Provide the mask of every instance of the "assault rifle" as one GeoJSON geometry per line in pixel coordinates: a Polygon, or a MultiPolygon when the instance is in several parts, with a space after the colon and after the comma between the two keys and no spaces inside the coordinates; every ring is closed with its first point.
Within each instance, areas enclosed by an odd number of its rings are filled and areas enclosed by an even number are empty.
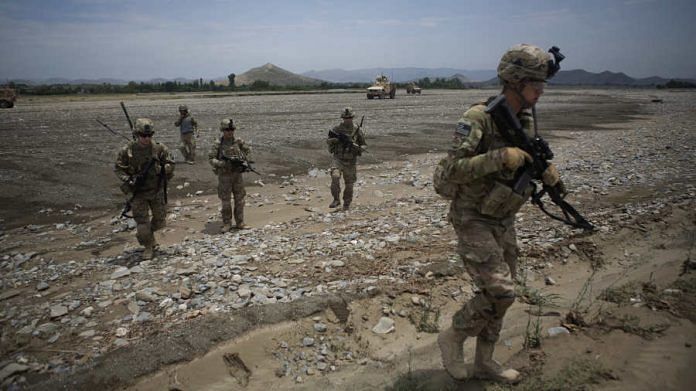
{"type": "Polygon", "coordinates": [[[120,102],[120,105],[125,115],[129,125],[130,129],[133,130],[134,128],[133,122],[131,120],[127,110],[123,102],[120,102]]]}
{"type": "MultiPolygon", "coordinates": [[[[133,216],[128,216],[128,212],[132,209],[132,202],[144,184],[148,173],[151,170],[155,163],[157,159],[151,158],[150,160],[141,172],[135,175],[130,177],[126,183],[124,183],[124,186],[132,187],[133,193],[127,201],[121,214],[121,217],[131,218],[133,216]]],[[[164,193],[165,201],[165,205],[167,196],[166,193],[166,173],[164,176],[165,189],[164,193]]],[[[162,172],[164,172],[164,167],[162,167],[162,172]]],[[[160,181],[162,178],[160,176],[160,181]]]]}
{"type": "Polygon", "coordinates": [[[220,154],[219,159],[223,161],[228,162],[233,166],[238,166],[242,168],[242,172],[252,172],[260,176],[262,175],[252,167],[253,162],[246,159],[234,158],[230,158],[220,154]]]}
{"type": "Polygon", "coordinates": [[[104,127],[113,134],[124,138],[129,141],[131,141],[131,139],[129,139],[124,135],[116,131],[106,124],[98,119],[96,119],[97,122],[104,127]]]}
{"type": "MultiPolygon", "coordinates": [[[[328,133],[328,138],[336,138],[342,146],[344,150],[350,149],[354,148],[361,152],[366,152],[363,147],[354,142],[348,134],[336,132],[332,129],[328,133]]],[[[362,115],[360,123],[354,133],[357,134],[363,125],[364,117],[362,115]]]]}
{"type": "Polygon", "coordinates": [[[536,205],[547,215],[552,218],[563,222],[574,227],[592,231],[595,227],[568,203],[563,199],[565,195],[564,187],[560,182],[554,186],[543,185],[542,190],[537,192],[536,185],[531,181],[541,179],[543,173],[551,163],[547,162],[553,158],[553,153],[544,139],[538,136],[531,138],[525,132],[519,120],[508,104],[505,95],[501,94],[488,104],[485,111],[492,116],[498,129],[506,140],[511,144],[525,151],[533,158],[533,162],[527,164],[520,169],[513,191],[521,195],[530,183],[535,187],[532,197],[532,202],[536,205]],[[556,216],[546,210],[541,199],[547,193],[551,199],[563,212],[563,217],[556,216]]]}

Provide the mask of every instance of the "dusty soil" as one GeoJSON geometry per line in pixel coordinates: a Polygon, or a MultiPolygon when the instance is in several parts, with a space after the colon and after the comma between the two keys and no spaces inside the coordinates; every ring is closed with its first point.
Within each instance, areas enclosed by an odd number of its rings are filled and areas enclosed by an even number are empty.
{"type": "MultiPolygon", "coordinates": [[[[435,337],[471,293],[471,285],[456,259],[453,230],[443,222],[448,204],[433,193],[427,181],[448,140],[451,126],[469,103],[487,97],[493,91],[425,91],[423,95],[367,102],[362,94],[263,96],[192,96],[127,97],[132,116],[146,115],[163,124],[172,122],[177,104],[187,103],[205,130],[199,149],[204,152],[217,132],[212,130],[220,116],[238,117],[240,136],[253,142],[264,185],[250,181],[247,215],[252,230],[220,236],[213,177],[200,154],[196,166],[178,165],[171,196],[173,217],[160,239],[161,254],[132,281],[133,287],[158,285],[159,301],[144,306],[156,319],[140,324],[124,322],[133,294],[127,283],[107,297],[96,291],[120,266],[138,266],[134,232],[114,232],[113,218],[121,201],[110,166],[121,141],[98,128],[95,116],[112,124],[123,123],[117,98],[96,100],[39,99],[0,114],[0,128],[6,142],[0,151],[3,194],[4,235],[0,236],[3,276],[0,294],[2,336],[0,368],[13,361],[31,367],[0,381],[34,389],[287,389],[506,389],[481,381],[453,382],[441,367],[435,337]],[[188,268],[200,259],[199,244],[220,240],[240,254],[255,254],[242,274],[278,279],[311,289],[311,294],[290,302],[231,308],[225,302],[186,312],[166,313],[159,299],[175,297],[168,267],[188,268]],[[364,114],[371,154],[363,158],[354,209],[347,213],[329,213],[328,179],[322,171],[306,174],[310,168],[326,166],[323,136],[345,104],[364,114]],[[49,306],[72,299],[83,292],[76,313],[90,305],[97,308],[89,318],[97,334],[80,335],[84,327],[71,328],[51,343],[40,333],[21,337],[17,329],[50,321],[49,306]],[[395,331],[382,335],[371,331],[382,316],[394,320],[395,331]],[[126,346],[113,346],[114,330],[120,326],[129,327],[126,346]],[[361,251],[362,240],[387,244],[361,251]],[[36,287],[54,273],[47,290],[36,287]],[[326,264],[336,258],[345,261],[341,267],[326,264]],[[16,262],[17,255],[31,254],[27,261],[16,262]]],[[[590,235],[554,223],[530,206],[524,208],[517,222],[521,251],[520,299],[510,310],[495,357],[526,374],[518,389],[688,389],[694,380],[696,279],[693,271],[696,224],[695,147],[693,93],[631,90],[550,90],[539,108],[541,130],[550,140],[566,183],[574,190],[570,200],[600,228],[590,235]],[[572,333],[549,338],[549,327],[564,325],[572,333]],[[650,103],[656,93],[665,103],[650,103]]],[[[172,148],[178,143],[173,126],[167,126],[157,137],[172,148]]],[[[466,354],[471,359],[475,341],[466,341],[466,354]]]]}

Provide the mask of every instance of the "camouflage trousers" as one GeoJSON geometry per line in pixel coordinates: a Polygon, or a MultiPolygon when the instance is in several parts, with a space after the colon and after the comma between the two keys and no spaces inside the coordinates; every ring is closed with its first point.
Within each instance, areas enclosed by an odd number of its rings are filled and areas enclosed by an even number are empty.
{"type": "Polygon", "coordinates": [[[465,213],[451,213],[450,218],[458,237],[458,253],[462,258],[465,269],[471,277],[478,290],[475,294],[459,311],[454,314],[452,324],[453,328],[468,336],[478,336],[490,342],[496,342],[499,337],[505,313],[514,301],[515,295],[513,278],[515,274],[518,252],[513,220],[499,221],[469,216],[465,213]]]}
{"type": "Polygon", "coordinates": [[[230,223],[232,218],[233,212],[231,201],[232,194],[234,197],[234,220],[237,225],[242,224],[244,220],[244,213],[245,197],[246,193],[243,181],[243,174],[240,172],[224,172],[218,174],[218,196],[222,203],[222,219],[224,224],[230,223]]]}
{"type": "Polygon", "coordinates": [[[340,195],[341,191],[340,182],[341,177],[343,177],[345,186],[343,197],[343,205],[348,207],[351,203],[353,198],[353,192],[354,184],[357,180],[357,174],[356,163],[353,161],[347,161],[335,158],[334,159],[330,170],[331,180],[331,193],[334,200],[341,200],[340,195]]]}
{"type": "Polygon", "coordinates": [[[161,191],[154,194],[141,194],[136,195],[131,204],[133,217],[136,223],[136,237],[140,245],[148,247],[154,245],[154,232],[163,228],[166,226],[166,206],[164,203],[164,193],[161,191]]]}
{"type": "Polygon", "coordinates": [[[181,134],[181,143],[180,150],[183,156],[186,161],[195,161],[195,154],[196,144],[194,134],[194,132],[189,132],[181,134]]]}

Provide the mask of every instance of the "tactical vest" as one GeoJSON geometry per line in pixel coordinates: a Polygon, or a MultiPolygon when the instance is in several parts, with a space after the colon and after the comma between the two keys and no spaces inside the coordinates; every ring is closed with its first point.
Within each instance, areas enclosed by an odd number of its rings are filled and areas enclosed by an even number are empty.
{"type": "Polygon", "coordinates": [[[128,174],[134,176],[140,174],[147,166],[151,159],[155,159],[155,162],[147,173],[140,192],[144,193],[150,190],[157,190],[159,183],[159,176],[161,169],[160,159],[164,149],[161,144],[154,142],[150,145],[146,147],[141,146],[136,142],[131,142],[127,148],[127,152],[129,160],[128,170],[128,174]]]}
{"type": "MultiPolygon", "coordinates": [[[[357,161],[357,157],[360,156],[361,152],[352,148],[344,148],[341,143],[337,143],[331,147],[331,153],[337,158],[343,161],[351,162],[355,163],[357,161]]],[[[352,142],[356,142],[356,128],[354,124],[348,127],[343,124],[341,124],[333,128],[333,132],[347,134],[350,138],[352,142]]]]}
{"type": "Polygon", "coordinates": [[[192,120],[192,117],[189,115],[187,116],[181,120],[180,126],[180,130],[181,134],[185,134],[190,133],[194,131],[192,120]]]}
{"type": "MultiPolygon", "coordinates": [[[[474,209],[483,215],[499,219],[507,218],[514,215],[531,196],[533,188],[530,184],[521,195],[511,191],[515,181],[516,172],[503,170],[468,183],[459,185],[454,202],[458,208],[467,208],[474,209]]],[[[495,149],[512,146],[500,133],[491,117],[488,125],[483,130],[483,135],[476,150],[476,154],[482,154],[495,149]]],[[[529,134],[533,125],[531,114],[523,112],[518,116],[525,131],[529,134]]],[[[485,102],[471,107],[472,109],[484,111],[486,107],[485,102]]]]}
{"type": "MultiPolygon", "coordinates": [[[[242,140],[237,138],[227,139],[221,137],[218,142],[217,149],[217,159],[221,161],[223,157],[230,159],[237,159],[246,160],[247,157],[241,149],[242,140]]],[[[214,168],[214,173],[226,173],[239,172],[240,168],[234,168],[230,166],[226,166],[223,168],[214,168]]]]}

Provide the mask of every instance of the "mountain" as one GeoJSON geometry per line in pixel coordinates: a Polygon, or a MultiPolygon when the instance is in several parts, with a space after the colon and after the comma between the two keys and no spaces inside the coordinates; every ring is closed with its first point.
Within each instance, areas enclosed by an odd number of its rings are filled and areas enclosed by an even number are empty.
{"type": "Polygon", "coordinates": [[[288,71],[268,62],[266,65],[251,69],[235,77],[235,85],[250,85],[257,81],[265,81],[272,85],[281,86],[312,86],[319,85],[325,81],[297,74],[288,71]]]}
{"type": "Polygon", "coordinates": [[[301,74],[305,76],[338,83],[359,82],[368,83],[374,81],[375,77],[381,74],[389,76],[392,81],[401,83],[413,81],[427,77],[432,79],[437,78],[449,78],[455,75],[461,75],[468,79],[467,81],[478,81],[490,79],[496,75],[495,70],[465,70],[453,68],[428,68],[402,67],[400,68],[367,68],[352,70],[335,69],[321,70],[312,70],[301,74]]]}
{"type": "Polygon", "coordinates": [[[625,85],[623,86],[633,85],[635,79],[632,78],[621,72],[618,73],[607,71],[599,73],[594,73],[579,69],[573,70],[562,71],[549,81],[550,84],[571,85],[625,85]]]}

